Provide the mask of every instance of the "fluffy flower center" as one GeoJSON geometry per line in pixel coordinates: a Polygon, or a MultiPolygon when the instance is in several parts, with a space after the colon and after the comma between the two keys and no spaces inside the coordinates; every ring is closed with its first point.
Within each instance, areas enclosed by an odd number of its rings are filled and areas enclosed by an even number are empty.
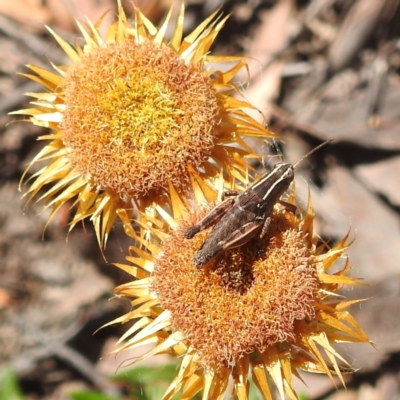
{"type": "Polygon", "coordinates": [[[138,45],[133,39],[128,39],[122,44],[108,44],[82,56],[79,62],[68,69],[63,88],[66,108],[61,125],[64,135],[64,142],[71,165],[80,173],[97,186],[113,190],[118,193],[131,195],[144,194],[166,188],[169,180],[178,187],[183,187],[188,181],[188,164],[198,168],[209,156],[214,143],[214,128],[219,122],[219,99],[210,79],[198,65],[185,63],[176,52],[166,46],[160,47],[150,40],[138,45]]]}
{"type": "Polygon", "coordinates": [[[173,327],[182,332],[184,336],[198,352],[206,365],[227,366],[235,365],[242,357],[255,351],[263,352],[276,343],[296,341],[296,320],[310,320],[315,314],[315,303],[317,299],[319,285],[313,255],[301,231],[298,220],[292,214],[275,211],[267,237],[262,240],[254,239],[240,248],[228,251],[220,255],[202,269],[196,269],[192,263],[193,256],[203,242],[209,231],[201,233],[191,240],[185,240],[183,236],[190,223],[194,223],[201,215],[194,216],[192,221],[184,224],[172,234],[170,238],[164,242],[162,255],[155,262],[153,287],[163,307],[171,311],[173,327]]]}

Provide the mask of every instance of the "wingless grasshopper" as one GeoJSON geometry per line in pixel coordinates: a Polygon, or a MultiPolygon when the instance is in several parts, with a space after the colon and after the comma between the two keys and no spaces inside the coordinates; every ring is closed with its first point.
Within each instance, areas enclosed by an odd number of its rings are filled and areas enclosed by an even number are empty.
{"type": "Polygon", "coordinates": [[[185,238],[190,239],[203,230],[211,226],[215,225],[201,247],[197,252],[193,260],[194,265],[199,268],[203,266],[223,251],[239,247],[247,243],[258,234],[261,239],[267,234],[273,210],[276,203],[280,203],[290,211],[295,213],[296,207],[279,198],[287,191],[294,178],[294,169],[308,156],[334,139],[330,139],[320,144],[304,156],[294,165],[287,163],[278,163],[271,172],[264,174],[258,181],[242,192],[232,191],[225,192],[223,197],[229,197],[214,208],[202,219],[186,231],[185,238]]]}

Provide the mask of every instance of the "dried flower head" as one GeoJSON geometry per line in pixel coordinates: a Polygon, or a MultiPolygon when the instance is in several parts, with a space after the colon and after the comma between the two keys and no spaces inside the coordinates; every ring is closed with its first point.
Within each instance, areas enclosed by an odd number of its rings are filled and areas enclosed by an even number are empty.
{"type": "Polygon", "coordinates": [[[170,223],[175,228],[169,236],[153,228],[153,232],[158,241],[150,244],[136,237],[146,248],[132,247],[132,251],[138,255],[126,258],[135,266],[117,265],[133,276],[135,280],[116,289],[118,294],[132,299],[132,311],[112,323],[139,319],[121,339],[122,345],[117,351],[139,347],[145,343],[155,343],[155,347],[139,359],[166,352],[181,357],[180,370],[163,398],[168,399],[182,390],[182,398],[191,398],[202,389],[204,399],[222,399],[230,376],[234,379],[234,392],[238,399],[248,399],[249,374],[266,399],[273,399],[268,377],[272,379],[283,400],[286,394],[292,399],[297,399],[292,382],[292,375],[298,376],[298,369],[328,374],[332,379],[334,373],[343,381],[340,363],[346,363],[331,345],[340,342],[369,342],[368,338],[345,308],[355,302],[344,301],[336,292],[342,284],[358,285],[358,279],[346,276],[349,266],[347,262],[339,272],[328,274],[329,270],[337,259],[344,255],[348,246],[346,237],[330,250],[324,245],[318,246],[318,239],[313,233],[313,212],[310,204],[304,217],[287,212],[282,206],[276,205],[268,233],[263,239],[255,238],[242,247],[222,253],[200,270],[193,265],[193,258],[209,231],[201,232],[191,240],[184,239],[184,232],[206,214],[206,210],[197,211],[177,224],[171,218],[170,223]]]}
{"type": "Polygon", "coordinates": [[[258,137],[271,136],[270,132],[244,112],[243,108],[253,108],[246,102],[237,100],[232,96],[239,91],[232,80],[245,63],[242,58],[210,56],[209,50],[226,19],[214,13],[186,37],[182,38],[184,11],[183,5],[170,41],[165,39],[171,11],[159,30],[136,9],[134,24],[129,23],[119,1],[118,19],[109,28],[105,39],[99,33],[100,20],[94,26],[89,20],[86,27],[77,22],[85,43],[72,46],[51,30],[50,31],[72,62],[69,66],[53,66],[55,73],[31,65],[27,66],[36,74],[25,76],[45,86],[47,93],[27,93],[36,99],[32,108],[18,111],[14,114],[28,114],[33,124],[50,128],[53,132],[38,139],[50,141],[32,162],[44,161],[48,164],[34,175],[34,180],[27,193],[33,199],[46,184],[53,185],[39,198],[47,201],[47,207],[52,207],[52,215],[70,199],[78,208],[71,222],[71,229],[77,222],[89,217],[93,220],[99,242],[103,247],[117,214],[126,224],[130,221],[133,209],[149,212],[154,203],[165,204],[169,200],[171,190],[177,191],[184,202],[191,186],[202,191],[206,199],[210,192],[206,182],[223,171],[226,179],[236,178],[243,179],[246,164],[242,157],[253,154],[242,139],[247,136],[258,137]],[[230,68],[224,71],[210,69],[213,62],[230,62],[230,68]],[[233,142],[240,146],[230,146],[233,142]]]}

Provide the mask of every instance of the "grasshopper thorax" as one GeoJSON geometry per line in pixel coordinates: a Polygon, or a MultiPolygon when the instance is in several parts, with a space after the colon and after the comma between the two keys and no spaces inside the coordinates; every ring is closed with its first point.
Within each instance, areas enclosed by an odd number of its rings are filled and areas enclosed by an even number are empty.
{"type": "Polygon", "coordinates": [[[264,175],[257,183],[253,185],[252,189],[258,196],[264,200],[270,199],[276,201],[289,187],[294,178],[294,169],[292,165],[288,163],[278,163],[270,173],[264,175]]]}
{"type": "Polygon", "coordinates": [[[293,165],[289,163],[285,163],[281,162],[282,163],[278,163],[274,166],[274,170],[271,172],[275,172],[276,178],[280,177],[281,180],[289,180],[289,183],[293,181],[294,177],[294,169],[293,165]]]}

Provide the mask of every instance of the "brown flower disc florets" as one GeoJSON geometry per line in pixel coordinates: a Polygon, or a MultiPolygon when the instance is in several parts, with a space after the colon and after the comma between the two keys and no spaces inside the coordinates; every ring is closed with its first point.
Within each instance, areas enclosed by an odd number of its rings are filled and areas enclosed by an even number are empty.
{"type": "Polygon", "coordinates": [[[134,196],[167,187],[170,180],[176,187],[182,187],[188,180],[188,164],[199,167],[209,155],[214,143],[213,130],[219,122],[219,99],[209,77],[196,64],[186,64],[172,48],[148,41],[138,44],[131,38],[122,43],[105,45],[88,54],[83,54],[78,62],[68,69],[63,87],[66,108],[61,125],[64,135],[63,139],[71,165],[82,175],[99,187],[111,189],[118,193],[134,196]]]}
{"type": "Polygon", "coordinates": [[[163,308],[171,310],[173,328],[179,331],[198,352],[205,365],[224,366],[235,365],[243,356],[257,350],[263,353],[268,347],[280,342],[295,342],[296,321],[312,319],[315,314],[314,304],[318,297],[319,282],[317,276],[313,253],[299,226],[299,220],[291,214],[281,211],[274,212],[268,234],[263,240],[254,239],[242,247],[221,254],[202,269],[197,269],[192,263],[193,256],[205,239],[210,230],[200,233],[191,240],[183,239],[186,229],[204,215],[194,215],[191,220],[184,223],[163,243],[161,256],[155,261],[153,287],[163,308]]]}

